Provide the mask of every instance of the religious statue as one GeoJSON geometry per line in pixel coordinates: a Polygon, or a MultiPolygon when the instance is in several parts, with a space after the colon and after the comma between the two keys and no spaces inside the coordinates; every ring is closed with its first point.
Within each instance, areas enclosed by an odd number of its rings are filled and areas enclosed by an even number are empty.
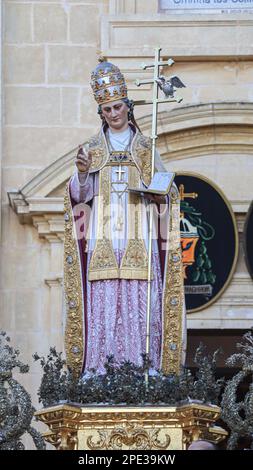
{"type": "MultiPolygon", "coordinates": [[[[160,369],[165,373],[178,373],[184,360],[185,346],[185,312],[182,265],[180,243],[180,198],[175,184],[169,195],[164,197],[148,194],[140,195],[130,191],[130,187],[147,188],[152,178],[152,143],[150,138],[143,135],[134,119],[133,102],[128,99],[125,79],[118,67],[102,58],[91,76],[91,84],[102,122],[101,130],[84,145],[79,147],[75,163],[76,169],[67,186],[65,201],[65,216],[64,281],[67,310],[65,341],[68,365],[78,374],[91,370],[103,373],[106,357],[112,355],[117,363],[127,360],[137,365],[142,365],[142,355],[148,351],[153,370],[160,369]],[[150,263],[151,267],[149,276],[149,234],[152,239],[150,263]],[[149,228],[151,207],[154,214],[154,225],[149,228]],[[146,318],[149,304],[150,318],[146,318]],[[147,293],[150,285],[150,299],[147,293]]],[[[166,171],[157,151],[155,150],[154,171],[166,171]]]]}

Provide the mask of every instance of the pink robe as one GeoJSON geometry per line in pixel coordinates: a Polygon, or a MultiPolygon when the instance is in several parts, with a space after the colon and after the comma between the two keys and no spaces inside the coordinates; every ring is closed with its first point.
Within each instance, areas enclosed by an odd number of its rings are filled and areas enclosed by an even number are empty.
{"type": "MultiPolygon", "coordinates": [[[[113,280],[86,281],[85,291],[87,299],[86,344],[84,370],[94,369],[99,372],[104,372],[104,364],[108,355],[113,355],[116,362],[119,363],[124,360],[128,360],[138,365],[142,365],[142,356],[145,352],[146,342],[147,289],[147,281],[139,280],[132,280],[117,279],[113,280]]],[[[157,241],[153,240],[153,247],[152,270],[153,274],[151,302],[151,321],[150,358],[154,369],[160,369],[162,332],[162,280],[160,262],[157,241]]],[[[75,173],[70,182],[70,192],[73,203],[92,203],[92,217],[96,218],[96,206],[93,201],[98,189],[98,173],[91,173],[88,177],[75,173]],[[85,180],[80,184],[81,177],[85,180]]],[[[119,265],[124,252],[121,240],[118,245],[114,243],[114,252],[119,265]]],[[[88,244],[87,263],[88,268],[94,245],[92,237],[88,244]]]]}

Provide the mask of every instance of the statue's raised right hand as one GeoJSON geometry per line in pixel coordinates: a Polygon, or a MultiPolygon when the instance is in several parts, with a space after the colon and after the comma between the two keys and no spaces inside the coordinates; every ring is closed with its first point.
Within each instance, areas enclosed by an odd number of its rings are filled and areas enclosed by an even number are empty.
{"type": "Polygon", "coordinates": [[[88,172],[91,164],[92,159],[91,152],[85,153],[87,152],[84,152],[82,145],[80,145],[78,151],[77,158],[76,156],[75,164],[79,172],[85,173],[88,172]]]}

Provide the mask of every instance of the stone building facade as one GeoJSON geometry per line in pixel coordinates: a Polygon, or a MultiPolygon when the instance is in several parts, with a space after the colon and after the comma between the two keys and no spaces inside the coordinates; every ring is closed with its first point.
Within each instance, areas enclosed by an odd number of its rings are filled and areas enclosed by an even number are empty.
{"type": "MultiPolygon", "coordinates": [[[[142,71],[139,63],[153,60],[154,47],[161,46],[163,58],[174,57],[173,74],[178,74],[187,87],[181,91],[183,102],[159,107],[158,148],[167,167],[172,170],[195,172],[207,177],[219,186],[228,198],[234,211],[241,240],[245,217],[252,198],[253,176],[253,69],[252,61],[253,27],[253,4],[248,3],[248,9],[229,10],[204,9],[201,2],[181,2],[181,10],[176,9],[177,3],[155,0],[2,0],[2,48],[3,58],[1,64],[2,143],[1,152],[1,272],[0,276],[1,296],[1,328],[8,331],[15,346],[21,350],[23,360],[30,364],[31,373],[22,379],[35,400],[40,378],[39,366],[32,361],[32,353],[46,354],[52,344],[62,351],[64,314],[62,286],[63,250],[63,193],[66,182],[73,170],[73,161],[78,144],[86,141],[96,130],[100,122],[89,84],[90,72],[96,64],[98,50],[121,69],[127,79],[130,99],[151,98],[151,86],[137,88],[134,82],[149,76],[149,71],[142,71]]],[[[238,262],[230,284],[219,299],[207,309],[188,315],[189,331],[228,330],[246,330],[253,325],[253,283],[247,271],[240,246],[238,262]]],[[[151,127],[151,109],[138,107],[135,114],[144,133],[149,134],[151,127]]]]}

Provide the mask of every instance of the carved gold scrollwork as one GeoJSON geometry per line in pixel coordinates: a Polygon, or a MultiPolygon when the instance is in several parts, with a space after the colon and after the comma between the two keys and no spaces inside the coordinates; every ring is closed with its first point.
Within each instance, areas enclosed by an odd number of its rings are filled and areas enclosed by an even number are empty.
{"type": "Polygon", "coordinates": [[[151,171],[152,153],[151,142],[150,138],[146,137],[139,133],[137,133],[135,138],[134,138],[132,147],[133,159],[137,166],[140,172],[140,175],[145,185],[148,186],[151,181],[151,171]]]}
{"type": "Polygon", "coordinates": [[[77,432],[66,429],[62,429],[56,432],[48,433],[47,432],[44,436],[45,440],[56,448],[56,450],[76,450],[78,446],[77,432]]]}
{"type": "Polygon", "coordinates": [[[147,429],[132,424],[125,427],[117,427],[111,430],[97,430],[99,438],[96,442],[91,434],[87,439],[87,444],[90,450],[96,450],[107,449],[110,450],[118,450],[124,447],[130,449],[167,449],[171,441],[170,436],[166,433],[162,441],[159,437],[160,429],[147,429]]]}
{"type": "Polygon", "coordinates": [[[98,436],[99,437],[98,440],[94,440],[94,435],[92,435],[88,436],[87,440],[87,444],[88,448],[92,450],[96,450],[107,449],[106,440],[107,442],[107,432],[104,430],[97,430],[98,436]]]}
{"type": "Polygon", "coordinates": [[[77,446],[77,438],[76,433],[74,433],[68,430],[64,431],[60,431],[58,434],[58,435],[60,439],[60,443],[58,446],[58,450],[75,450],[75,449],[77,446]]]}
{"type": "Polygon", "coordinates": [[[36,412],[36,417],[48,425],[50,429],[44,436],[46,441],[51,443],[58,449],[76,449],[80,450],[87,449],[93,450],[124,449],[151,449],[164,450],[171,446],[184,450],[193,440],[206,439],[216,443],[223,440],[227,432],[220,427],[214,425],[215,421],[219,416],[220,409],[213,405],[209,406],[197,403],[176,407],[162,407],[150,408],[145,406],[134,409],[126,407],[81,407],[66,405],[57,405],[57,408],[53,407],[36,412]]]}

